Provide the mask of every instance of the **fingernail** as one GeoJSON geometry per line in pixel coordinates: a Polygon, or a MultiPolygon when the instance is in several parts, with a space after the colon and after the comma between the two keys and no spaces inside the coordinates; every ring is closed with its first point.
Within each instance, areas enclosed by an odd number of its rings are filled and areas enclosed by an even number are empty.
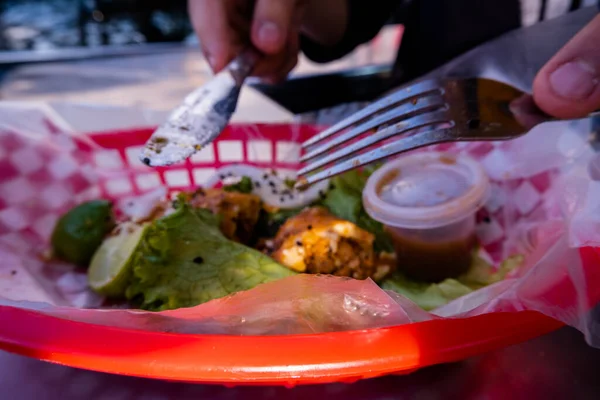
{"type": "Polygon", "coordinates": [[[509,109],[512,113],[516,115],[520,115],[525,113],[525,106],[527,105],[528,101],[527,95],[524,95],[518,98],[517,98],[509,103],[509,109]]]}
{"type": "Polygon", "coordinates": [[[591,95],[598,84],[599,80],[598,71],[595,70],[594,67],[581,60],[577,60],[563,64],[550,75],[549,80],[551,87],[556,94],[564,98],[574,100],[584,99],[591,95]]]}
{"type": "Polygon", "coordinates": [[[258,32],[257,38],[261,44],[266,45],[275,45],[279,43],[281,35],[279,28],[276,23],[270,22],[263,22],[260,26],[258,32]]]}

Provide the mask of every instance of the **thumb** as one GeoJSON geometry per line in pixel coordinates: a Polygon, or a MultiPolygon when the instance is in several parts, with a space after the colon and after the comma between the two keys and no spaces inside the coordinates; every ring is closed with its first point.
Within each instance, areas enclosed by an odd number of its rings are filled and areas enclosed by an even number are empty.
{"type": "Polygon", "coordinates": [[[237,26],[230,24],[230,11],[227,6],[226,1],[222,0],[189,0],[188,5],[190,19],[199,39],[202,50],[210,66],[214,72],[218,72],[239,52],[241,45],[238,41],[236,31],[237,26]]]}
{"type": "Polygon", "coordinates": [[[253,23],[251,35],[253,44],[262,52],[269,55],[276,54],[285,50],[286,45],[290,39],[289,35],[293,34],[302,12],[305,0],[258,0],[254,8],[253,23]]]}
{"type": "Polygon", "coordinates": [[[574,37],[538,72],[533,85],[533,93],[536,104],[545,112],[558,118],[576,118],[583,117],[589,113],[600,108],[600,15],[598,15],[574,37]]]}

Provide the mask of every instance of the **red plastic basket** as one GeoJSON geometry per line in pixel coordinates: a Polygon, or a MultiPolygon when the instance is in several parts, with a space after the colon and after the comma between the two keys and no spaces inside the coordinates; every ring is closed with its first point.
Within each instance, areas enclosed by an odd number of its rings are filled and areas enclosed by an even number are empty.
{"type": "MultiPolygon", "coordinates": [[[[273,384],[290,386],[301,384],[348,382],[394,373],[405,373],[430,365],[461,360],[484,352],[530,339],[559,328],[563,324],[534,311],[493,313],[466,318],[442,319],[387,328],[322,334],[277,336],[229,336],[172,334],[123,329],[75,322],[45,315],[35,311],[0,305],[0,349],[66,365],[104,372],[169,380],[227,384],[273,384]]],[[[259,166],[295,170],[298,166],[293,154],[300,151],[298,144],[315,133],[315,127],[306,126],[291,128],[287,125],[229,127],[214,145],[199,156],[173,167],[150,170],[137,161],[138,151],[153,129],[89,134],[90,138],[104,149],[98,153],[98,162],[121,170],[123,165],[131,167],[125,175],[119,174],[117,183],[109,176],[99,183],[103,196],[112,197],[141,193],[156,185],[166,185],[175,190],[186,189],[199,184],[221,165],[239,161],[259,166]]],[[[580,254],[585,268],[591,274],[596,274],[600,263],[600,249],[582,248],[580,254]]],[[[547,298],[560,304],[560,294],[574,289],[566,279],[548,290],[547,298]]],[[[597,289],[589,291],[588,305],[600,301],[600,284],[597,289]]],[[[600,277],[592,276],[590,281],[600,281],[600,277]]],[[[88,151],[90,146],[82,143],[88,151]]]]}

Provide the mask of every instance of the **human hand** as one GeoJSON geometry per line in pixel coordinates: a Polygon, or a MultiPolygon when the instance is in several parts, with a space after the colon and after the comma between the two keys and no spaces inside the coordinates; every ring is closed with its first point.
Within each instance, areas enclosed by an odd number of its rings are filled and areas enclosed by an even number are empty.
{"type": "Polygon", "coordinates": [[[533,83],[533,95],[536,105],[550,115],[560,118],[576,118],[583,117],[596,110],[600,109],[600,15],[598,15],[559,51],[538,73],[533,83]]]}
{"type": "Polygon", "coordinates": [[[264,55],[255,66],[252,75],[261,77],[270,82],[274,82],[284,79],[296,64],[299,50],[299,35],[301,31],[324,44],[333,43],[341,38],[345,25],[345,0],[252,0],[190,0],[188,7],[193,26],[199,37],[203,51],[213,71],[218,72],[245,47],[252,45],[264,55]]]}

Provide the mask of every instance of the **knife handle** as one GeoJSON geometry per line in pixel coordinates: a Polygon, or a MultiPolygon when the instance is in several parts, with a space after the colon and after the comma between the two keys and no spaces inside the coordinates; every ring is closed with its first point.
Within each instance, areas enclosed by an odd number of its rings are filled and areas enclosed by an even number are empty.
{"type": "Polygon", "coordinates": [[[261,57],[260,53],[252,47],[249,47],[244,50],[226,66],[226,70],[229,72],[236,82],[238,86],[241,86],[244,81],[250,74],[254,68],[256,64],[261,57]]]}

